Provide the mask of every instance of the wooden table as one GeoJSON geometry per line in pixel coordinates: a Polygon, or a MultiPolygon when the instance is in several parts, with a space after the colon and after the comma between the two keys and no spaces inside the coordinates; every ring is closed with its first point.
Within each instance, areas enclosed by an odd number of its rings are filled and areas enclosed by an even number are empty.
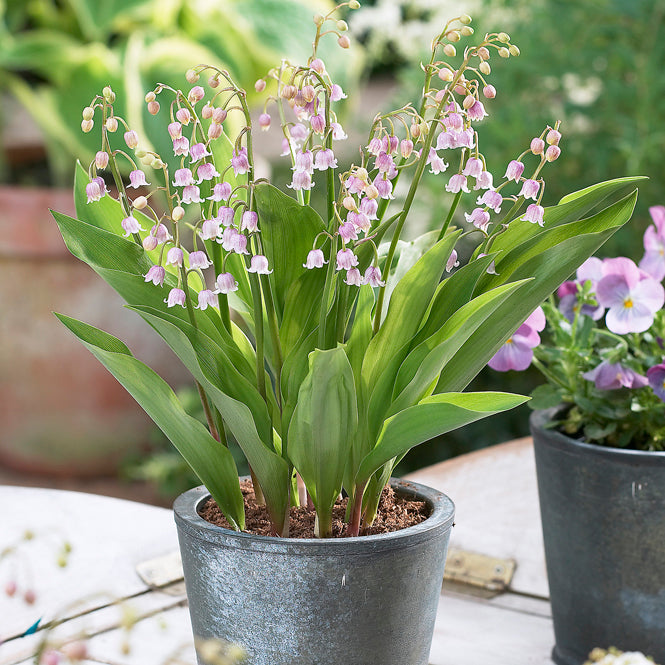
{"type": "MultiPolygon", "coordinates": [[[[12,599],[0,593],[0,665],[27,664],[48,632],[41,628],[26,637],[19,637],[39,620],[42,627],[60,618],[62,623],[48,633],[50,641],[63,642],[85,635],[92,661],[117,665],[160,665],[178,654],[178,662],[194,665],[195,658],[183,584],[174,581],[159,589],[152,588],[137,574],[137,565],[177,552],[177,537],[171,511],[128,501],[74,492],[0,486],[0,550],[17,544],[17,550],[0,560],[0,590],[10,578],[18,581],[19,589],[12,599]],[[60,569],[56,560],[66,541],[73,545],[67,567],[60,569]],[[130,634],[121,629],[123,614],[130,611],[137,621],[130,634]],[[34,588],[38,596],[30,606],[19,597],[24,589],[34,588]],[[35,535],[30,541],[22,539],[26,529],[35,535]]],[[[472,453],[416,472],[410,478],[445,491],[457,504],[456,522],[451,539],[451,556],[458,557],[457,563],[474,552],[516,562],[516,570],[505,592],[489,597],[487,592],[445,584],[440,603],[430,659],[431,665],[548,665],[553,636],[540,531],[532,445],[528,438],[472,453]]],[[[168,573],[158,583],[178,576],[168,573]]]]}

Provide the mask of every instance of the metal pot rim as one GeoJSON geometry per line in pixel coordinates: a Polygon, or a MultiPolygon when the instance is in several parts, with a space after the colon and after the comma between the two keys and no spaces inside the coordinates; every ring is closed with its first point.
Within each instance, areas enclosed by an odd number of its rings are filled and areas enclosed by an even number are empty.
{"type": "MultiPolygon", "coordinates": [[[[634,449],[610,447],[587,442],[570,437],[554,429],[548,429],[543,426],[551,420],[561,407],[556,407],[549,409],[532,411],[529,422],[532,435],[536,432],[542,434],[538,438],[539,444],[552,446],[567,452],[590,455],[617,461],[621,459],[627,463],[646,463],[654,465],[665,465],[665,451],[647,451],[634,449]]],[[[537,439],[534,435],[534,444],[537,439]]]]}
{"type": "Polygon", "coordinates": [[[421,523],[395,532],[347,538],[320,538],[294,539],[238,532],[209,523],[198,514],[198,506],[211,495],[204,485],[194,488],[178,496],[174,503],[174,516],[179,529],[184,529],[192,536],[208,541],[216,541],[229,547],[290,554],[301,553],[305,555],[329,555],[337,552],[345,554],[366,554],[409,547],[438,536],[442,530],[448,530],[453,524],[455,508],[451,499],[439,491],[418,483],[397,479],[391,479],[391,486],[399,493],[426,501],[432,509],[430,516],[421,523]]]}

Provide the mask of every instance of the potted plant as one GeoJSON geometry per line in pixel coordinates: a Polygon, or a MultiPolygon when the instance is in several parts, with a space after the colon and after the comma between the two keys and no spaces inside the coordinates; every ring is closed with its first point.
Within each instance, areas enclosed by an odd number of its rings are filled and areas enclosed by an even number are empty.
{"type": "Polygon", "coordinates": [[[564,283],[557,294],[534,313],[489,363],[498,370],[525,369],[531,362],[548,381],[533,392],[531,426],[535,449],[542,522],[556,640],[553,657],[558,664],[584,663],[586,653],[596,644],[612,644],[621,649],[642,651],[664,661],[665,589],[665,377],[663,342],[665,335],[664,291],[661,282],[665,274],[665,206],[649,208],[653,222],[644,235],[645,254],[638,266],[629,258],[589,259],[577,271],[577,280],[564,283]],[[542,344],[538,334],[545,329],[546,339],[542,344]]]}
{"type": "Polygon", "coordinates": [[[69,249],[102,276],[166,341],[194,377],[205,412],[206,425],[186,414],[170,387],[113,336],[61,314],[60,319],[137,399],[206,485],[180,496],[175,506],[194,632],[200,639],[223,638],[242,643],[254,663],[328,662],[331,652],[340,662],[424,665],[427,661],[453,509],[448,497],[408,483],[391,482],[401,499],[421,498],[429,519],[399,531],[369,536],[395,465],[413,446],[449,430],[522,403],[526,398],[509,394],[461,392],[522,320],[632,215],[636,190],[604,207],[600,203],[637,181],[633,178],[602,183],[565,197],[558,205],[544,210],[542,169],[560,155],[558,122],[533,139],[496,185],[479,149],[475,126],[486,114],[483,101],[497,94],[487,79],[494,61],[520,54],[505,32],[489,34],[457,53],[456,43],[473,35],[468,15],[450,21],[434,40],[420,104],[377,115],[355,165],[339,168],[333,147],[346,137],[334,111],[343,94],[316,53],[321,39],[332,33],[343,50],[349,47],[346,24],[333,12],[316,16],[312,56],[301,66],[285,60],[255,84],[268,95],[258,128],[279,124],[292,175],[285,191],[255,178],[253,154],[256,141],[245,95],[226,72],[200,64],[186,73],[190,89],[184,92],[162,83],[145,95],[149,114],[167,114],[174,155],[157,155],[115,112],[115,94],[109,86],[83,110],[83,131],[101,127],[100,149],[89,168],[78,167],[75,188],[78,219],[53,213],[69,249]],[[450,197],[451,209],[439,228],[408,243],[400,239],[425,170],[441,175],[450,197]],[[229,445],[237,442],[250,465],[253,489],[271,537],[248,533],[242,493],[229,445]],[[310,539],[288,538],[292,514],[309,506],[315,517],[310,539]],[[229,528],[212,524],[201,516],[213,497],[229,528]],[[136,195],[133,188],[146,180],[140,164],[149,164],[156,174],[149,195],[136,195]],[[231,140],[223,130],[230,115],[240,118],[242,129],[231,140]],[[341,533],[333,533],[333,515],[344,492],[341,533]],[[116,200],[107,194],[102,174],[110,174],[121,196],[116,200]],[[117,159],[131,164],[129,186],[119,177],[117,159]],[[454,217],[464,193],[472,198],[471,212],[454,217]],[[162,213],[151,203],[162,195],[162,213]]]}

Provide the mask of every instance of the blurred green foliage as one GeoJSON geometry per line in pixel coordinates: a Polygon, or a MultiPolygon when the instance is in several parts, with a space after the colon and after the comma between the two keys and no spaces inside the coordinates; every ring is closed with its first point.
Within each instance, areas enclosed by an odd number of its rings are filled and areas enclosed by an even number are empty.
{"type": "MultiPolygon", "coordinates": [[[[171,150],[165,130],[168,113],[160,113],[163,123],[147,123],[144,95],[159,82],[181,88],[186,84],[184,74],[187,69],[201,63],[215,65],[230,72],[239,85],[248,89],[251,103],[254,92],[253,83],[284,57],[305,61],[311,52],[311,44],[300,36],[313,31],[312,16],[315,11],[332,7],[330,0],[239,0],[103,0],[0,0],[0,93],[11,94],[26,108],[43,133],[52,174],[59,184],[70,183],[74,159],[89,163],[98,149],[96,134],[83,135],[80,128],[82,110],[105,85],[111,85],[118,97],[117,112],[159,152],[165,154],[171,150]]],[[[346,63],[337,66],[333,55],[340,50],[332,39],[322,42],[322,57],[328,57],[330,71],[342,85],[349,86],[357,71],[346,63]]]]}

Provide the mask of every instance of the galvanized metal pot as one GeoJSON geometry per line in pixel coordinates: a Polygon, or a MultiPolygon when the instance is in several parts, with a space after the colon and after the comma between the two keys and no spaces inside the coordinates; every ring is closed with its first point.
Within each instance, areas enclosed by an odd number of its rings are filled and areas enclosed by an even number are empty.
{"type": "Polygon", "coordinates": [[[232,531],[211,524],[200,517],[196,509],[210,496],[203,486],[179,496],[174,505],[194,636],[204,639],[219,638],[244,646],[253,665],[427,665],[442,580],[448,542],[454,515],[454,504],[445,494],[415,483],[392,479],[391,484],[397,493],[427,501],[433,510],[429,518],[418,525],[392,533],[362,537],[330,539],[295,539],[266,537],[232,531]]]}
{"type": "Polygon", "coordinates": [[[532,413],[530,422],[534,443],[545,550],[556,643],[551,657],[560,665],[577,665],[585,662],[592,648],[614,646],[625,651],[641,651],[661,663],[665,663],[665,453],[610,448],[581,442],[542,426],[553,416],[553,410],[532,413]]]}

